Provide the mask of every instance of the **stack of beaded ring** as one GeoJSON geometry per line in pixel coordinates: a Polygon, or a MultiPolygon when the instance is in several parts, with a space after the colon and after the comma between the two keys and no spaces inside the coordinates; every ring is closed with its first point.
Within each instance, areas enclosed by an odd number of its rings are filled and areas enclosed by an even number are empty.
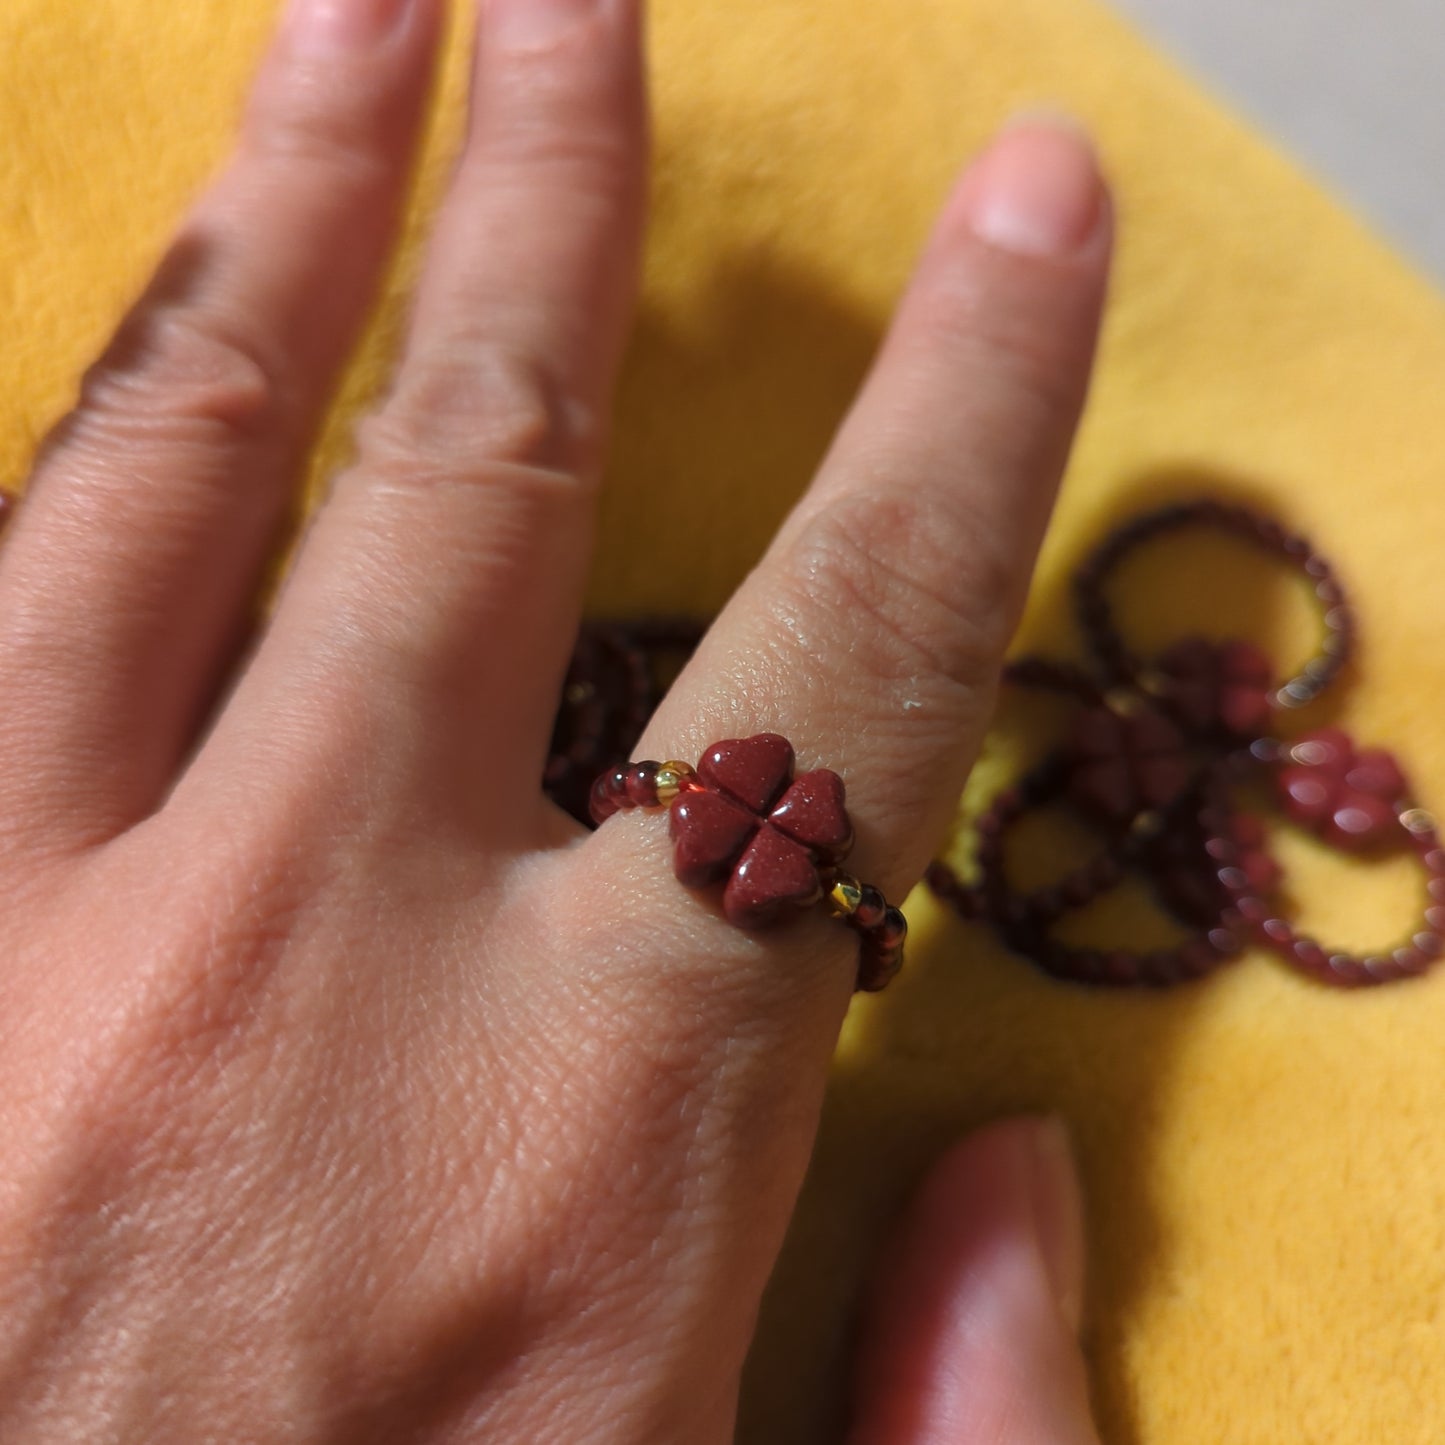
{"type": "Polygon", "coordinates": [[[1082,567],[1076,581],[1079,619],[1099,671],[1039,658],[1020,659],[1006,671],[1012,683],[1062,694],[1085,704],[1067,743],[995,800],[976,825],[978,882],[965,883],[946,861],[933,863],[926,878],[936,893],[962,915],[987,921],[1009,947],[1054,976],[1087,983],[1162,986],[1202,975],[1257,942],[1317,979],[1345,987],[1394,981],[1421,973],[1445,948],[1445,859],[1432,816],[1414,804],[1400,765],[1384,750],[1359,750],[1339,728],[1320,729],[1289,743],[1268,735],[1286,712],[1312,702],[1339,674],[1355,646],[1355,620],[1331,567],[1305,539],[1242,507],[1203,501],[1173,505],[1133,520],[1108,539],[1082,567]],[[1269,659],[1249,642],[1184,639],[1150,665],[1135,657],[1114,622],[1105,587],[1119,563],[1140,544],[1171,530],[1203,525],[1244,537],[1292,562],[1307,579],[1324,614],[1321,651],[1295,676],[1279,684],[1269,659]],[[1239,810],[1231,798],[1236,784],[1271,773],[1285,815],[1335,847],[1366,850],[1403,842],[1417,854],[1428,874],[1424,917],[1405,941],[1362,957],[1299,936],[1272,899],[1281,879],[1259,819],[1239,810]],[[1055,924],[1112,888],[1131,870],[1145,876],[1160,904],[1189,935],[1173,949],[1068,947],[1054,935],[1055,924]],[[1028,811],[1061,800],[1102,838],[1098,855],[1051,886],[1022,892],[1010,884],[1004,862],[1005,835],[1028,811]]]}
{"type": "Polygon", "coordinates": [[[542,784],[549,797],[580,822],[588,822],[591,784],[603,769],[631,753],[679,664],[693,652],[705,628],[695,619],[681,617],[618,621],[588,621],[581,627],[563,687],[542,784]]]}
{"type": "Polygon", "coordinates": [[[861,935],[856,990],[880,991],[900,971],[907,928],[905,917],[878,891],[839,870],[854,841],[841,777],[823,768],[794,776],[794,751],[788,740],[774,733],[723,741],[710,746],[696,767],[678,761],[633,763],[610,770],[596,780],[590,808],[598,825],[620,810],[668,807],[676,877],[689,888],[724,882],[722,905],[729,922],[749,930],[767,926],[794,909],[823,901],[861,935]]]}

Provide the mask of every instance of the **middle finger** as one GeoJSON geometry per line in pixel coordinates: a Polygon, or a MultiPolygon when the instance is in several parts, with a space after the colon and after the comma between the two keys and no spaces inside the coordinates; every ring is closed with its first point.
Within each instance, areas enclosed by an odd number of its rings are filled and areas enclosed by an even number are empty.
{"type": "Polygon", "coordinates": [[[261,753],[298,776],[335,775],[298,737],[313,739],[327,761],[339,747],[363,753],[374,765],[347,774],[399,796],[484,797],[501,812],[514,803],[534,811],[549,726],[580,611],[607,411],[636,291],[646,183],[646,111],[640,49],[640,0],[487,0],[480,18],[470,128],[450,194],[439,217],[404,358],[390,399],[362,429],[359,463],[341,479],[306,543],[265,645],[213,743],[211,754],[237,776],[251,775],[261,753]],[[269,751],[276,736],[286,739],[283,762],[269,751]]]}

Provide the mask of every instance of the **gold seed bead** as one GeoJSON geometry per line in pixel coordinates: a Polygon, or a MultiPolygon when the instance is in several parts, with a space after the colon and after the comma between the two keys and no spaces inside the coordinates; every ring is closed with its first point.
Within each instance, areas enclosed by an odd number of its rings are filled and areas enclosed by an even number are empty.
{"type": "Polygon", "coordinates": [[[829,908],[834,917],[848,917],[858,909],[862,898],[862,888],[857,879],[841,874],[834,883],[828,895],[829,908]]]}
{"type": "Polygon", "coordinates": [[[663,763],[656,774],[655,781],[657,797],[660,805],[670,805],[681,792],[684,784],[695,776],[695,770],[687,763],[675,760],[670,760],[663,763]]]}

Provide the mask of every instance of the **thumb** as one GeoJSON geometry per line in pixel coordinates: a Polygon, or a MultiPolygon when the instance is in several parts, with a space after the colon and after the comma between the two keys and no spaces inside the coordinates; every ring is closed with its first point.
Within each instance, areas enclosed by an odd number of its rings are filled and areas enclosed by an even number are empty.
{"type": "Polygon", "coordinates": [[[948,1152],[926,1179],[880,1272],[859,1361],[852,1445],[1099,1445],[1090,1416],[1084,1363],[1076,1340],[1083,1280],[1083,1238],[1079,1188],[1064,1127],[1057,1120],[1019,1119],[986,1127],[948,1152]]]}

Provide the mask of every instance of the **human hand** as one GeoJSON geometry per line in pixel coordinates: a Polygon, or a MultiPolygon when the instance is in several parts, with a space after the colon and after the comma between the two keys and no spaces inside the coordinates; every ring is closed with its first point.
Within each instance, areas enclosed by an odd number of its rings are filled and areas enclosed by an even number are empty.
{"type": "MultiPolygon", "coordinates": [[[[636,0],[492,0],[483,17],[470,137],[436,230],[398,378],[315,524],[259,648],[230,679],[237,639],[295,477],[390,248],[441,20],[438,0],[299,0],[258,83],[240,147],[46,449],[0,558],[0,848],[8,881],[0,1059],[0,1438],[22,1440],[720,1441],[730,1436],[742,1358],[805,1166],[853,970],[854,935],[819,915],[746,936],[674,882],[660,822],[633,816],[586,838],[538,795],[551,718],[579,611],[610,392],[634,297],[646,173],[636,0]]],[[[847,779],[860,873],[901,897],[947,824],[980,734],[1084,391],[1110,245],[1109,208],[1085,144],[1039,121],[1001,139],[950,199],[872,374],[815,482],[671,692],[642,750],[691,759],[716,738],[776,729],[847,779]]],[[[988,1131],[942,1163],[884,1277],[855,1418],[859,1445],[1092,1438],[1072,1324],[1082,1267],[1068,1171],[1050,1132],[1021,1123],[988,1131]]]]}

